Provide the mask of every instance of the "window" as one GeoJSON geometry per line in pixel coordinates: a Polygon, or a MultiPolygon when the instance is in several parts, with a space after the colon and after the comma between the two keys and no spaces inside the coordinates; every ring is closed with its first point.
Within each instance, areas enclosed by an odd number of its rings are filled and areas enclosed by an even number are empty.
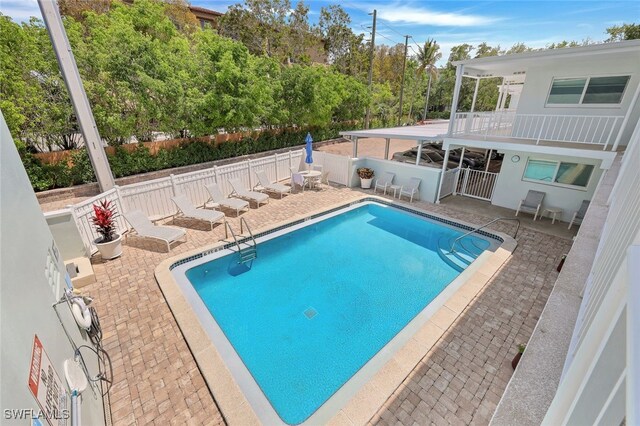
{"type": "Polygon", "coordinates": [[[631,76],[612,76],[610,77],[570,78],[564,79],[554,79],[547,100],[547,104],[554,105],[572,105],[595,104],[619,104],[622,99],[624,91],[631,76]]]}
{"type": "Polygon", "coordinates": [[[594,169],[594,165],[546,160],[529,159],[524,172],[523,180],[536,181],[543,183],[586,188],[589,182],[594,169]]]}

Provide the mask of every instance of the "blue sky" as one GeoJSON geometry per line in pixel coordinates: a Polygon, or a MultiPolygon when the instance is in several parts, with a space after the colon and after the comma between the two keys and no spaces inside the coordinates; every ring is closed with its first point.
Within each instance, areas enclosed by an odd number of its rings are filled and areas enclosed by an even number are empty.
{"type": "MultiPolygon", "coordinates": [[[[371,17],[367,14],[376,8],[378,12],[378,30],[376,44],[392,44],[404,42],[403,34],[412,35],[410,55],[428,38],[433,38],[440,44],[443,55],[440,65],[444,64],[452,46],[464,43],[476,45],[484,41],[507,48],[518,42],[522,42],[532,47],[543,47],[548,44],[564,40],[582,40],[588,38],[598,41],[606,39],[605,28],[625,22],[640,22],[640,2],[635,0],[613,1],[518,1],[459,1],[455,0],[441,1],[377,1],[341,0],[337,1],[307,0],[306,4],[310,6],[310,20],[316,23],[321,7],[334,3],[340,4],[351,16],[353,30],[358,33],[368,32],[367,27],[371,25],[371,17]]],[[[26,20],[30,16],[41,17],[36,0],[0,0],[0,12],[18,21],[26,20]]],[[[224,0],[192,0],[191,4],[225,12],[228,6],[237,2],[224,0]]]]}

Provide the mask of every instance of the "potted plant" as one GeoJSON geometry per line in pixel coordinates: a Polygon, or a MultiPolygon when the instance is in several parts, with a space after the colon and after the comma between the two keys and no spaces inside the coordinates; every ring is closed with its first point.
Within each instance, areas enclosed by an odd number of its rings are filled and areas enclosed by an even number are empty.
{"type": "Polygon", "coordinates": [[[115,207],[111,201],[107,200],[103,200],[98,203],[93,205],[94,213],[92,221],[100,237],[95,240],[94,243],[98,249],[103,259],[107,260],[119,257],[122,253],[122,248],[121,235],[116,233],[116,227],[115,218],[117,217],[115,207]]]}
{"type": "Polygon", "coordinates": [[[371,186],[374,175],[374,170],[370,168],[364,167],[363,168],[359,168],[357,169],[357,173],[360,178],[361,182],[361,188],[365,189],[369,189],[371,186]]]}
{"type": "Polygon", "coordinates": [[[515,370],[521,358],[524,351],[525,351],[526,345],[524,344],[518,344],[518,352],[516,355],[513,359],[511,364],[513,369],[515,370]]]}

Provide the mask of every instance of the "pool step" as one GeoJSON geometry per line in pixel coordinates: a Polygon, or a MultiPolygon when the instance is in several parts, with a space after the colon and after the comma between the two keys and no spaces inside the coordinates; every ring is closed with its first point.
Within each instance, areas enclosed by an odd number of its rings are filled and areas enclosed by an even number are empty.
{"type": "Polygon", "coordinates": [[[257,258],[257,251],[255,247],[256,246],[248,246],[250,247],[246,247],[239,250],[239,259],[238,263],[245,263],[253,260],[257,258]]]}
{"type": "Polygon", "coordinates": [[[475,245],[471,239],[461,239],[456,244],[455,251],[450,252],[451,247],[455,240],[455,238],[449,238],[443,235],[438,241],[438,246],[437,251],[439,255],[445,262],[458,271],[461,272],[469,266],[483,251],[475,245]]]}

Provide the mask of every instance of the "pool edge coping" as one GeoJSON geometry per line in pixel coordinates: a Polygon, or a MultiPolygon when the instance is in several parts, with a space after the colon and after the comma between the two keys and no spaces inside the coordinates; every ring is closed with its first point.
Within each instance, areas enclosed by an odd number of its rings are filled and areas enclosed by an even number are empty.
{"type": "MultiPolygon", "coordinates": [[[[437,342],[441,339],[509,258],[517,246],[516,240],[506,234],[492,230],[481,234],[503,241],[458,289],[375,374],[332,418],[327,424],[365,424],[381,409],[402,383],[420,363],[437,342]]],[[[223,240],[165,259],[155,268],[154,276],[202,375],[224,418],[230,424],[257,425],[261,423],[214,344],[203,328],[195,312],[185,298],[171,271],[175,266],[226,248],[231,244],[223,240]]],[[[453,220],[446,216],[370,194],[364,194],[351,202],[340,202],[308,213],[296,215],[284,221],[262,227],[255,232],[256,236],[265,235],[348,206],[368,201],[378,202],[443,222],[471,230],[478,226],[461,220],[453,220]]]]}

